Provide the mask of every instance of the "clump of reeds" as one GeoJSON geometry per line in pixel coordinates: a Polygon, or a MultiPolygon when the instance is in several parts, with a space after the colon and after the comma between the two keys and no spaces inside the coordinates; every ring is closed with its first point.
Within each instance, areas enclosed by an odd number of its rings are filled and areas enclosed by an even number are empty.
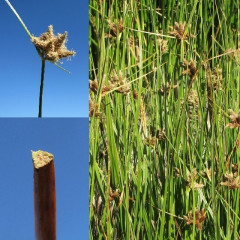
{"type": "Polygon", "coordinates": [[[198,1],[171,1],[164,0],[159,3],[141,1],[116,1],[112,2],[104,1],[101,6],[95,0],[90,0],[90,18],[96,22],[90,21],[90,78],[95,80],[91,82],[91,94],[101,106],[104,119],[92,118],[90,120],[90,239],[104,238],[109,239],[239,239],[239,166],[239,87],[238,14],[232,6],[239,4],[235,0],[229,4],[221,1],[214,5],[209,2],[202,3],[198,1]],[[109,186],[117,186],[121,191],[120,197],[109,202],[109,186]],[[93,196],[101,196],[101,212],[95,212],[93,196]],[[125,83],[129,85],[129,94],[115,94],[125,83]],[[124,30],[118,29],[119,18],[124,20],[124,30]],[[116,210],[115,206],[123,194],[122,202],[116,210]],[[121,78],[127,81],[119,85],[116,84],[121,78]],[[226,114],[229,108],[235,109],[226,114]],[[111,39],[105,37],[111,33],[111,39]],[[111,19],[112,26],[107,21],[111,19]]]}

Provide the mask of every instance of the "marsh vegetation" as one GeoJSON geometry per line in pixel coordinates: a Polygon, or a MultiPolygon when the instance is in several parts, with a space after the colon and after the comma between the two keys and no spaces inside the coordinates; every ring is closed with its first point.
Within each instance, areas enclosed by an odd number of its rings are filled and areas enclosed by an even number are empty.
{"type": "Polygon", "coordinates": [[[144,0],[132,1],[118,1],[90,0],[89,15],[89,65],[90,163],[90,239],[120,239],[124,240],[147,239],[240,239],[239,199],[240,195],[239,171],[240,153],[239,142],[240,110],[240,96],[239,9],[239,1],[176,0],[148,1],[144,0]]]}

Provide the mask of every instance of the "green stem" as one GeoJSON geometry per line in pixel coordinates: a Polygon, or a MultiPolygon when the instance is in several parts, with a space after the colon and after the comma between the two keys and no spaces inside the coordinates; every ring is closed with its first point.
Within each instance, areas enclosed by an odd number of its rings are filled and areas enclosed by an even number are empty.
{"type": "Polygon", "coordinates": [[[45,59],[42,59],[42,63],[41,74],[41,83],[40,87],[39,102],[39,110],[38,117],[41,118],[42,116],[42,104],[43,88],[44,79],[45,65],[45,59]]]}
{"type": "Polygon", "coordinates": [[[27,28],[23,21],[14,8],[8,0],[5,0],[6,2],[13,12],[18,19],[21,24],[25,30],[31,40],[32,35],[31,34],[27,28]]]}

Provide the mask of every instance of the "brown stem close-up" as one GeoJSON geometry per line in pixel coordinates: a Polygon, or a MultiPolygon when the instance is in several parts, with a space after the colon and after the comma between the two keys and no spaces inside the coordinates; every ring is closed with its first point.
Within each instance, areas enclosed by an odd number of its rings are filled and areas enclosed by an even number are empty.
{"type": "Polygon", "coordinates": [[[33,166],[34,194],[34,208],[35,230],[35,240],[56,240],[56,200],[55,181],[54,164],[53,159],[53,155],[47,152],[46,152],[40,150],[36,152],[32,151],[33,166]]]}

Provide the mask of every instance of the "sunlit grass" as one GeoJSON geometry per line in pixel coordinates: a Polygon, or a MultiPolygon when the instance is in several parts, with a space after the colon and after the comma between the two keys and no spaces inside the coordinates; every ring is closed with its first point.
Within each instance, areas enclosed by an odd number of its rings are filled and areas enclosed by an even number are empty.
{"type": "Polygon", "coordinates": [[[159,6],[156,1],[151,2],[142,0],[138,1],[100,1],[90,0],[89,57],[90,85],[90,239],[236,239],[240,238],[239,195],[239,125],[240,93],[239,74],[240,54],[238,50],[239,36],[239,0],[210,2],[205,0],[199,1],[161,1],[159,6]]]}

